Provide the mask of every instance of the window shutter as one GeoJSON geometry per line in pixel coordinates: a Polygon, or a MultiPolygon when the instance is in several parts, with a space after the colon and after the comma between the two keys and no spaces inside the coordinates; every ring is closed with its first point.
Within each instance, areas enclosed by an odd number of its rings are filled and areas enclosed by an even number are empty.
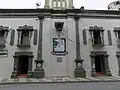
{"type": "Polygon", "coordinates": [[[86,45],[87,45],[87,40],[86,29],[84,29],[82,33],[83,35],[83,44],[86,45]]]}
{"type": "Polygon", "coordinates": [[[104,44],[104,31],[100,31],[101,43],[103,46],[104,44]]]}
{"type": "Polygon", "coordinates": [[[14,45],[15,32],[15,30],[12,30],[11,33],[10,40],[10,44],[11,46],[14,45]]]}
{"type": "Polygon", "coordinates": [[[9,36],[8,35],[8,31],[5,31],[5,37],[9,36]]]}
{"type": "Polygon", "coordinates": [[[111,32],[110,30],[107,31],[108,35],[108,41],[109,45],[112,45],[112,41],[111,32]]]}
{"type": "Polygon", "coordinates": [[[22,31],[18,31],[18,38],[20,38],[21,37],[22,31]]]}
{"type": "Polygon", "coordinates": [[[34,35],[33,44],[36,45],[37,45],[37,41],[38,31],[36,28],[34,31],[34,35]]]}

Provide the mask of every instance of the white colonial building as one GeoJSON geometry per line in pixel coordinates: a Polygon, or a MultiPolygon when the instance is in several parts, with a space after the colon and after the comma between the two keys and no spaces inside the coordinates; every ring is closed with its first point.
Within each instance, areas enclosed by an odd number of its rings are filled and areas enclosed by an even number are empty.
{"type": "Polygon", "coordinates": [[[120,14],[119,16],[120,11],[108,10],[87,10],[82,7],[79,9],[75,9],[73,5],[73,0],[45,0],[45,8],[37,9],[0,9],[0,67],[0,77],[9,78],[27,77],[30,78],[39,78],[59,76],[59,77],[63,76],[74,77],[83,77],[105,76],[115,76],[113,75],[120,76],[120,14]]]}

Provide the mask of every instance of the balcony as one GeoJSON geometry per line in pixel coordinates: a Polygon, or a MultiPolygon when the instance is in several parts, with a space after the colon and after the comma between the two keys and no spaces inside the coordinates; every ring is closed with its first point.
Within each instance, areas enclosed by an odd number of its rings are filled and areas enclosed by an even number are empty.
{"type": "Polygon", "coordinates": [[[0,37],[0,48],[4,48],[5,46],[5,38],[4,37],[0,37]]]}
{"type": "Polygon", "coordinates": [[[95,47],[104,47],[104,40],[102,39],[94,39],[93,37],[92,42],[92,46],[95,47]]]}
{"type": "Polygon", "coordinates": [[[30,47],[30,38],[29,37],[25,37],[22,39],[18,39],[18,41],[17,45],[19,48],[26,47],[28,47],[26,48],[30,47]]]}

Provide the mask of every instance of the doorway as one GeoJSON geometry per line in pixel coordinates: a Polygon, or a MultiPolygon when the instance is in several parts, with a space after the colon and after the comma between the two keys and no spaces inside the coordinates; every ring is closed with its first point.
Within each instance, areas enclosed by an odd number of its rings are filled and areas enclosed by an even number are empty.
{"type": "Polygon", "coordinates": [[[102,55],[99,55],[95,56],[95,66],[96,74],[99,75],[104,75],[105,73],[105,67],[104,56],[102,55]]]}
{"type": "Polygon", "coordinates": [[[19,58],[18,71],[18,76],[23,76],[27,75],[28,71],[28,65],[29,57],[26,55],[20,55],[19,58]]]}

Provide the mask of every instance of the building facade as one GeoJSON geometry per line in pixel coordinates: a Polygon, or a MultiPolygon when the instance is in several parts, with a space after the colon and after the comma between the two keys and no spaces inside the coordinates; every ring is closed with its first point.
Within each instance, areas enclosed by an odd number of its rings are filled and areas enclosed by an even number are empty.
{"type": "Polygon", "coordinates": [[[30,78],[39,78],[59,76],[60,77],[64,76],[73,77],[91,77],[104,75],[105,76],[120,76],[120,29],[119,25],[120,21],[120,16],[118,15],[120,11],[98,10],[85,10],[83,7],[79,9],[74,9],[72,4],[69,2],[64,9],[60,7],[60,8],[55,9],[51,7],[52,0],[48,4],[47,0],[46,0],[45,9],[0,9],[0,39],[0,77],[9,78],[18,78],[22,76],[30,78]]]}

